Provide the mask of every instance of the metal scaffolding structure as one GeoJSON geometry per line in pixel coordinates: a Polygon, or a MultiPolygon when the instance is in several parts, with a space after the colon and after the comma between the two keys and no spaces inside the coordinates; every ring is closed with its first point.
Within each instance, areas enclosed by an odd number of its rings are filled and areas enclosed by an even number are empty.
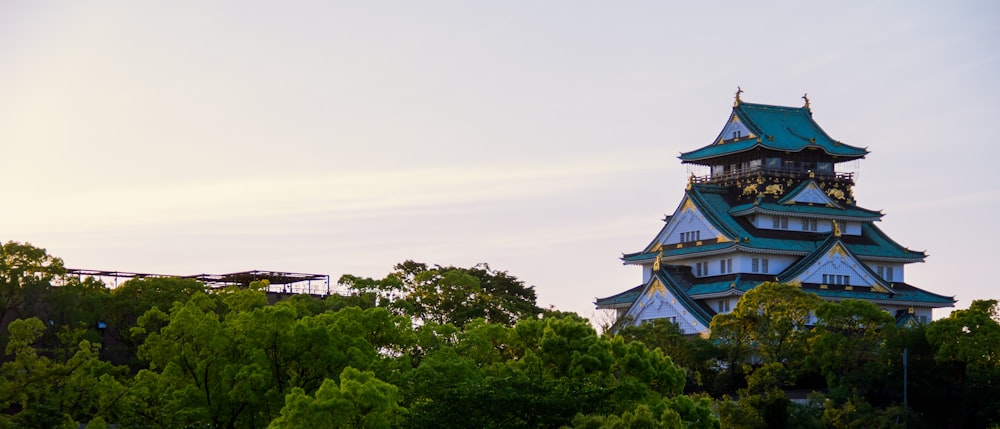
{"type": "Polygon", "coordinates": [[[274,271],[255,270],[222,274],[211,274],[177,275],[101,270],[67,268],[67,275],[75,275],[80,278],[93,277],[102,281],[109,287],[114,288],[118,286],[119,282],[140,278],[181,278],[198,280],[213,288],[232,286],[248,287],[254,281],[266,280],[268,284],[267,291],[277,293],[323,295],[328,295],[332,294],[329,275],[321,274],[298,273],[274,271]]]}

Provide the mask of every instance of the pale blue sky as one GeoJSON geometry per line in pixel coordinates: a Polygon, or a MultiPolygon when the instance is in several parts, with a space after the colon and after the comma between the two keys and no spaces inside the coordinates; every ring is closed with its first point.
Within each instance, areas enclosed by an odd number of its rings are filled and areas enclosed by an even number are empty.
{"type": "Polygon", "coordinates": [[[727,119],[737,84],[748,102],[798,106],[808,91],[816,120],[835,138],[873,151],[861,164],[856,196],[862,206],[887,212],[880,226],[903,245],[929,251],[927,263],[907,266],[907,282],[938,293],[957,296],[961,309],[977,298],[1000,298],[993,279],[1000,198],[994,173],[1000,153],[991,130],[1000,114],[1000,2],[711,2],[673,5],[662,2],[290,2],[226,1],[116,2],[0,2],[0,152],[7,184],[0,213],[0,239],[33,242],[78,268],[186,274],[262,269],[381,277],[403,259],[463,266],[485,261],[536,286],[540,304],[592,316],[592,300],[639,284],[641,273],[617,259],[648,244],[681,197],[687,172],[675,156],[711,142],[727,119]]]}

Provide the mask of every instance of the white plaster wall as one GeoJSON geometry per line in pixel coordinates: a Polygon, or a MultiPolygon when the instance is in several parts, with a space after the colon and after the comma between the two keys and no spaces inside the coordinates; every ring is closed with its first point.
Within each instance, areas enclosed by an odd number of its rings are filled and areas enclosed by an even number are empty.
{"type": "Polygon", "coordinates": [[[708,328],[703,326],[678,303],[676,297],[664,288],[660,291],[654,291],[650,294],[649,290],[637,300],[639,305],[632,308],[632,316],[637,324],[649,320],[666,318],[668,319],[673,318],[680,327],[685,333],[700,333],[708,328]]]}
{"type": "Polygon", "coordinates": [[[733,132],[738,131],[741,137],[746,137],[752,134],[746,126],[741,123],[738,119],[734,117],[732,122],[729,123],[724,129],[720,137],[725,140],[729,140],[734,138],[733,132]]]}
{"type": "Polygon", "coordinates": [[[801,203],[807,203],[826,204],[830,201],[828,197],[820,190],[811,186],[796,196],[795,201],[801,203]]]}
{"type": "Polygon", "coordinates": [[[893,271],[892,278],[888,281],[895,282],[905,282],[904,269],[904,264],[897,264],[877,262],[872,262],[866,264],[871,270],[877,274],[879,273],[878,267],[891,267],[893,271]]]}
{"type": "Polygon", "coordinates": [[[766,273],[762,272],[756,274],[771,274],[775,275],[779,274],[786,269],[798,259],[792,256],[772,255],[740,253],[720,257],[716,257],[679,260],[671,263],[677,265],[685,265],[691,267],[693,275],[697,273],[695,267],[697,262],[708,262],[708,274],[702,275],[701,277],[713,276],[722,274],[720,270],[720,260],[731,258],[733,259],[733,273],[743,273],[754,274],[752,271],[752,258],[764,259],[768,259],[768,270],[766,273]]]}
{"type": "Polygon", "coordinates": [[[836,275],[846,275],[850,276],[850,285],[858,287],[870,287],[876,282],[862,267],[851,258],[845,257],[839,253],[835,253],[832,255],[825,255],[818,260],[814,266],[807,269],[805,273],[798,278],[804,283],[823,283],[823,274],[836,275]]]}
{"type": "MultiPolygon", "coordinates": [[[[773,228],[775,216],[763,215],[758,215],[753,223],[756,228],[760,229],[796,231],[802,231],[803,221],[804,218],[793,216],[788,216],[788,229],[773,228]]],[[[861,223],[855,222],[840,222],[841,233],[844,235],[850,235],[857,236],[861,235],[861,223]]],[[[814,232],[829,233],[833,231],[833,224],[831,220],[817,219],[817,230],[814,232]]]]}
{"type": "Polygon", "coordinates": [[[681,242],[681,233],[695,231],[699,231],[701,241],[716,238],[716,234],[709,224],[697,210],[681,210],[683,212],[671,218],[671,223],[667,230],[667,234],[662,243],[669,245],[675,245],[681,242]]]}
{"type": "Polygon", "coordinates": [[[707,300],[707,303],[711,310],[717,314],[724,314],[731,313],[735,308],[738,301],[738,297],[727,297],[729,298],[724,298],[707,300]],[[719,303],[722,302],[723,306],[721,312],[719,309],[719,303]],[[726,311],[725,303],[727,300],[729,304],[728,309],[726,311]]]}
{"type": "MultiPolygon", "coordinates": [[[[791,256],[766,255],[769,260],[769,269],[768,274],[779,274],[785,270],[791,265],[796,262],[799,258],[791,256]]],[[[764,255],[760,255],[763,257],[764,255]]]]}
{"type": "MultiPolygon", "coordinates": [[[[740,269],[736,272],[751,274],[772,274],[776,275],[787,269],[788,266],[795,262],[797,258],[789,256],[768,255],[758,254],[742,254],[740,257],[740,269]],[[765,272],[753,273],[752,259],[768,259],[768,270],[765,272]]],[[[734,264],[737,262],[734,257],[734,264]]]]}

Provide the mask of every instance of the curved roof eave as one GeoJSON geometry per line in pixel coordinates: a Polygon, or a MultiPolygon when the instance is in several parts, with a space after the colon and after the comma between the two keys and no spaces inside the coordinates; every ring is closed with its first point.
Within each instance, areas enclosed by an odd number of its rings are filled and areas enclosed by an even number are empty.
{"type": "MultiPolygon", "coordinates": [[[[670,248],[665,248],[661,260],[668,262],[710,256],[714,256],[741,252],[745,253],[792,256],[804,256],[812,253],[815,249],[805,250],[786,250],[767,247],[754,247],[742,243],[730,242],[724,247],[716,247],[701,251],[689,252],[678,254],[669,252],[670,248]]],[[[854,249],[851,244],[844,244],[860,261],[871,262],[911,263],[924,261],[925,256],[917,254],[907,257],[878,256],[864,253],[862,249],[854,249]]],[[[638,252],[622,256],[623,265],[640,265],[652,263],[660,253],[656,252],[643,253],[638,252]]]]}
{"type": "Polygon", "coordinates": [[[859,153],[837,153],[829,151],[820,144],[810,143],[794,150],[768,145],[762,139],[758,138],[755,144],[740,149],[729,151],[720,150],[710,151],[710,149],[741,142],[728,143],[718,144],[714,143],[690,152],[682,153],[677,157],[684,163],[698,164],[698,161],[716,158],[725,155],[734,155],[751,151],[758,148],[762,148],[779,152],[798,153],[808,149],[817,149],[821,150],[828,155],[843,158],[843,161],[849,161],[863,158],[870,153],[867,149],[861,148],[859,153]],[[715,152],[701,155],[697,152],[715,152]]]}
{"type": "Polygon", "coordinates": [[[733,108],[727,124],[732,123],[735,117],[755,136],[725,142],[723,134],[727,127],[708,145],[693,151],[682,153],[679,157],[683,163],[698,163],[710,158],[738,154],[758,148],[763,148],[776,151],[797,153],[810,148],[821,150],[829,156],[843,157],[845,161],[862,158],[870,152],[865,148],[852,146],[831,138],[812,117],[812,113],[808,106],[800,107],[790,107],[742,102],[738,102],[733,108]]]}
{"type": "Polygon", "coordinates": [[[824,213],[820,212],[814,213],[805,212],[806,209],[801,209],[796,206],[781,207],[785,210],[778,210],[758,205],[752,205],[746,208],[735,208],[729,212],[734,216],[742,216],[754,214],[777,215],[782,216],[793,214],[798,217],[824,219],[831,219],[848,221],[869,222],[881,220],[883,213],[873,212],[866,213],[858,209],[851,210],[837,209],[843,211],[848,211],[851,213],[836,214],[824,213]]]}

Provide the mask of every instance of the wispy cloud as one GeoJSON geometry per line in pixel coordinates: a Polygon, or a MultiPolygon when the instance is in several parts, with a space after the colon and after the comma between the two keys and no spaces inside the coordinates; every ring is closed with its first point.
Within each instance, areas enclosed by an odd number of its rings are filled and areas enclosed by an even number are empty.
{"type": "Polygon", "coordinates": [[[519,166],[483,165],[380,171],[370,173],[262,176],[208,181],[191,181],[152,185],[131,185],[127,183],[86,191],[55,191],[56,195],[41,195],[22,190],[11,196],[27,204],[13,206],[4,215],[7,224],[20,231],[50,230],[72,224],[74,229],[145,226],[168,223],[180,223],[246,217],[287,215],[300,213],[331,212],[346,216],[413,208],[556,196],[562,193],[583,191],[604,181],[618,181],[636,177],[635,173],[657,167],[654,162],[613,156],[599,160],[582,160],[562,165],[523,165],[519,166]],[[74,207],[71,222],[59,207],[74,207]]]}

